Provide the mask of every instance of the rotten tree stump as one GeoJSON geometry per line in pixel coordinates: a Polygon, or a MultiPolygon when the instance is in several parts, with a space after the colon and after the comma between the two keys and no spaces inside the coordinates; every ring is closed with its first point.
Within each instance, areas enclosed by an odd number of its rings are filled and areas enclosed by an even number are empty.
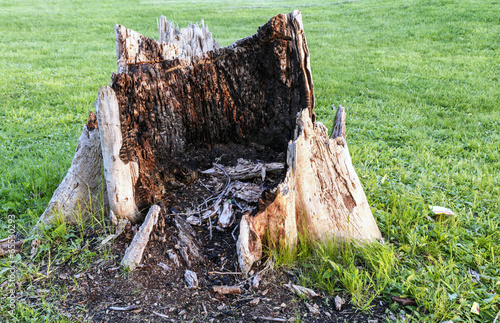
{"type": "MultiPolygon", "coordinates": [[[[380,234],[353,166],[345,138],[345,111],[339,108],[332,137],[328,139],[327,128],[315,119],[312,77],[308,50],[300,12],[278,15],[259,28],[256,34],[220,49],[203,22],[180,31],[162,17],[159,24],[159,42],[118,25],[115,29],[117,48],[117,74],[112,75],[112,85],[101,87],[95,105],[99,127],[99,139],[90,150],[100,144],[102,157],[110,214],[115,223],[122,218],[135,223],[143,220],[145,211],[155,204],[166,205],[161,212],[166,217],[180,187],[188,187],[198,182],[201,175],[219,177],[219,182],[227,180],[222,192],[210,200],[215,201],[212,206],[198,211],[199,215],[188,219],[188,223],[201,223],[202,211],[208,214],[207,219],[222,211],[219,228],[232,226],[232,207],[221,200],[236,188],[233,197],[246,196],[247,202],[245,210],[237,204],[245,214],[241,219],[239,235],[236,245],[241,271],[248,272],[254,262],[262,257],[262,243],[296,246],[298,234],[306,234],[315,241],[327,239],[369,241],[380,238],[380,234]],[[239,165],[230,164],[222,166],[215,164],[228,152],[240,154],[248,174],[238,174],[239,165]],[[245,186],[252,191],[244,195],[245,186]],[[207,172],[211,165],[218,166],[207,172]]],[[[184,219],[176,215],[176,221],[180,236],[194,242],[186,233],[184,219]]],[[[186,249],[193,253],[190,243],[184,242],[186,249]]],[[[182,255],[189,264],[191,258],[182,255]]]]}

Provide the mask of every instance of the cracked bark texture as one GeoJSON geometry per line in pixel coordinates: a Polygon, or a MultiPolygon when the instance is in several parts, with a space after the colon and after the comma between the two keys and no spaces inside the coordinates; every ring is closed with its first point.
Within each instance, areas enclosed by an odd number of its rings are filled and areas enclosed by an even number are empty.
{"type": "MultiPolygon", "coordinates": [[[[140,209],[160,201],[165,193],[164,182],[171,177],[170,169],[173,160],[187,151],[218,144],[233,143],[246,145],[252,142],[269,147],[276,151],[286,151],[288,142],[294,133],[297,113],[304,110],[314,117],[312,110],[314,99],[307,47],[303,30],[298,23],[301,14],[297,12],[287,15],[278,15],[261,27],[255,35],[241,40],[230,46],[190,57],[128,65],[126,72],[115,74],[111,86],[117,97],[120,114],[123,143],[119,157],[126,164],[133,162],[139,164],[139,176],[135,185],[135,195],[136,203],[140,209]]],[[[156,41],[149,40],[138,43],[148,44],[156,41]]],[[[148,49],[134,48],[139,53],[148,49]]]]}

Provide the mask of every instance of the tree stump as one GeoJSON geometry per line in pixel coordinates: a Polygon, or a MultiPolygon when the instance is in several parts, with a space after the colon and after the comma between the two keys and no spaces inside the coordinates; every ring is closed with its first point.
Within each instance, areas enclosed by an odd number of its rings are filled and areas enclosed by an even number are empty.
{"type": "MultiPolygon", "coordinates": [[[[159,24],[160,41],[148,38],[119,25],[115,27],[118,73],[112,75],[112,85],[101,87],[95,104],[110,215],[115,220],[126,219],[134,223],[141,222],[151,205],[161,205],[163,216],[173,216],[172,206],[181,196],[180,191],[199,184],[210,190],[199,178],[209,173],[206,169],[212,167],[213,182],[222,186],[213,197],[205,199],[200,208],[179,214],[190,215],[187,226],[209,220],[212,235],[212,218],[220,211],[224,215],[218,229],[223,230],[231,225],[234,217],[233,208],[222,202],[225,197],[242,197],[241,190],[251,187],[252,201],[242,202],[239,236],[236,244],[241,270],[247,273],[254,262],[262,257],[262,243],[285,245],[293,249],[299,233],[315,240],[333,239],[367,241],[380,238],[380,233],[371,212],[360,182],[353,167],[345,139],[345,111],[338,109],[333,139],[328,138],[327,129],[315,118],[313,86],[308,52],[300,11],[275,16],[255,34],[220,49],[203,22],[180,31],[162,17],[159,24]],[[238,156],[220,166],[227,156],[238,156]],[[240,177],[243,169],[252,175],[240,177]],[[242,183],[249,178],[253,178],[254,183],[242,183]],[[255,196],[261,196],[255,204],[255,196]]],[[[185,221],[178,214],[175,221],[185,221]]]]}

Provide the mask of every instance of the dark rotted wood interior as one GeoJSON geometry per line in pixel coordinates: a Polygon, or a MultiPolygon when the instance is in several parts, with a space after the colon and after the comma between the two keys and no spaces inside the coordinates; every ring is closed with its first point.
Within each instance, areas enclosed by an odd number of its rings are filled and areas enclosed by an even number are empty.
{"type": "Polygon", "coordinates": [[[296,34],[290,15],[279,15],[260,27],[257,34],[239,41],[233,45],[188,58],[130,65],[126,72],[113,75],[112,87],[116,92],[120,108],[122,133],[124,141],[119,157],[126,163],[133,160],[139,163],[139,176],[136,186],[136,200],[139,207],[144,207],[162,200],[166,191],[165,183],[180,177],[188,181],[192,172],[210,165],[214,160],[229,151],[235,158],[229,158],[228,163],[234,163],[237,157],[253,160],[274,161],[285,161],[288,141],[293,139],[297,113],[307,108],[311,114],[314,103],[311,76],[301,60],[297,49],[296,34]]]}

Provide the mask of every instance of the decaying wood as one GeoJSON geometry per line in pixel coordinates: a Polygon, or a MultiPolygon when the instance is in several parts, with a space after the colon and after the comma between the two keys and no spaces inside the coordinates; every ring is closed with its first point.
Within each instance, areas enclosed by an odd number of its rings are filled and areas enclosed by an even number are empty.
{"type": "Polygon", "coordinates": [[[243,200],[249,203],[253,203],[258,202],[264,189],[261,185],[254,184],[256,183],[235,181],[231,189],[233,196],[241,200],[243,200]]]}
{"type": "Polygon", "coordinates": [[[167,254],[170,260],[174,263],[175,267],[179,267],[180,265],[180,263],[177,255],[173,250],[169,249],[168,251],[167,249],[167,254]]]}
{"type": "Polygon", "coordinates": [[[194,272],[189,270],[185,270],[184,278],[185,278],[187,285],[188,289],[194,289],[198,288],[199,280],[198,282],[197,274],[194,272]]]}
{"type": "Polygon", "coordinates": [[[117,69],[118,73],[126,72],[129,65],[145,63],[156,63],[177,57],[181,51],[179,47],[174,45],[162,42],[158,42],[142,35],[132,30],[126,28],[120,25],[115,25],[115,33],[117,52],[117,69]]]}
{"type": "Polygon", "coordinates": [[[89,213],[99,210],[100,205],[102,198],[106,191],[105,185],[103,185],[101,168],[102,166],[102,158],[100,142],[100,137],[95,114],[90,111],[88,123],[83,128],[81,136],[80,136],[72,163],[64,179],[54,193],[48,205],[42,215],[41,215],[35,228],[40,224],[48,224],[52,223],[58,219],[67,223],[72,224],[85,220],[89,213]]]}
{"type": "Polygon", "coordinates": [[[214,286],[213,289],[214,292],[220,294],[220,295],[233,294],[240,294],[241,292],[241,288],[238,286],[214,286]]]}
{"type": "MultiPolygon", "coordinates": [[[[321,241],[326,239],[368,241],[380,238],[380,234],[353,166],[345,138],[345,110],[341,106],[337,112],[332,138],[328,138],[327,128],[315,120],[313,87],[309,57],[300,11],[274,17],[253,35],[224,48],[218,48],[214,39],[203,23],[179,31],[162,17],[159,23],[159,41],[147,38],[119,25],[115,27],[118,74],[113,74],[111,87],[101,87],[95,104],[99,128],[93,141],[100,141],[100,151],[93,143],[94,155],[101,153],[111,219],[116,223],[123,219],[139,224],[143,217],[140,212],[152,206],[144,223],[134,239],[142,239],[133,252],[128,250],[122,263],[130,267],[138,263],[152,226],[152,211],[158,217],[155,204],[168,204],[177,199],[177,189],[199,182],[198,175],[214,177],[224,188],[216,187],[212,196],[200,205],[174,217],[178,232],[178,250],[188,265],[201,255],[190,224],[197,225],[221,212],[218,223],[220,227],[231,226],[234,211],[224,199],[236,197],[245,208],[234,202],[244,214],[239,225],[240,232],[237,243],[238,260],[243,273],[247,273],[255,261],[261,258],[263,244],[284,246],[294,249],[299,234],[307,234],[308,238],[321,241]],[[221,151],[237,152],[240,159],[236,165],[219,165],[221,151]]],[[[177,255],[172,251],[168,255],[175,264],[177,255]]],[[[210,236],[212,236],[212,223],[210,219],[210,236]]]]}
{"type": "Polygon", "coordinates": [[[134,237],[131,243],[127,249],[126,248],[125,254],[121,262],[121,265],[130,270],[133,270],[140,264],[144,250],[149,240],[150,234],[153,228],[157,221],[160,211],[160,207],[156,205],[152,205],[143,223],[134,237]]]}
{"type": "Polygon", "coordinates": [[[120,219],[126,218],[133,223],[138,222],[139,212],[135,201],[134,190],[138,175],[138,164],[133,161],[129,161],[125,164],[120,157],[120,150],[123,144],[122,134],[120,120],[120,111],[115,93],[109,86],[104,86],[100,88],[95,105],[99,125],[103,160],[104,176],[106,183],[110,213],[120,219]]]}
{"type": "MultiPolygon", "coordinates": [[[[339,137],[328,139],[327,130],[320,122],[313,122],[308,113],[300,113],[297,122],[297,137],[289,146],[287,156],[288,171],[285,180],[278,186],[275,201],[254,217],[243,217],[240,226],[240,238],[237,244],[240,267],[246,272],[250,271],[252,260],[260,259],[262,251],[259,246],[267,233],[272,242],[288,245],[291,249],[295,246],[298,232],[305,234],[310,238],[320,240],[335,239],[340,242],[349,240],[364,241],[373,241],[379,239],[381,235],[373,216],[360,182],[353,166],[345,138],[339,137]]],[[[339,123],[346,123],[343,118],[339,123]]]]}
{"type": "Polygon", "coordinates": [[[178,58],[189,57],[193,56],[219,48],[218,44],[215,40],[202,19],[200,25],[196,24],[192,24],[188,27],[180,30],[171,22],[170,23],[164,15],[160,17],[158,28],[159,30],[159,35],[158,42],[162,43],[163,42],[175,46],[179,48],[178,58]]]}
{"type": "MultiPolygon", "coordinates": [[[[261,178],[263,182],[265,178],[267,173],[275,173],[283,171],[285,167],[284,163],[277,162],[271,163],[253,163],[247,160],[240,158],[237,165],[233,167],[229,166],[224,168],[227,173],[232,180],[246,180],[254,178],[261,178]]],[[[221,171],[220,167],[216,167],[200,172],[203,174],[221,177],[221,178],[226,175],[221,171]]]]}
{"type": "Polygon", "coordinates": [[[224,202],[223,204],[223,208],[218,220],[218,227],[222,229],[229,228],[227,227],[231,226],[234,221],[234,213],[232,209],[232,205],[228,202],[224,202]]]}
{"type": "Polygon", "coordinates": [[[179,216],[175,216],[175,224],[178,230],[178,239],[179,251],[184,259],[189,268],[192,265],[190,258],[194,258],[192,259],[196,261],[203,259],[202,254],[194,238],[195,233],[190,224],[186,222],[183,218],[179,216]]]}
{"type": "Polygon", "coordinates": [[[314,291],[314,290],[298,285],[292,284],[290,281],[289,283],[284,285],[291,291],[301,297],[310,298],[318,297],[321,296],[314,291]]]}

